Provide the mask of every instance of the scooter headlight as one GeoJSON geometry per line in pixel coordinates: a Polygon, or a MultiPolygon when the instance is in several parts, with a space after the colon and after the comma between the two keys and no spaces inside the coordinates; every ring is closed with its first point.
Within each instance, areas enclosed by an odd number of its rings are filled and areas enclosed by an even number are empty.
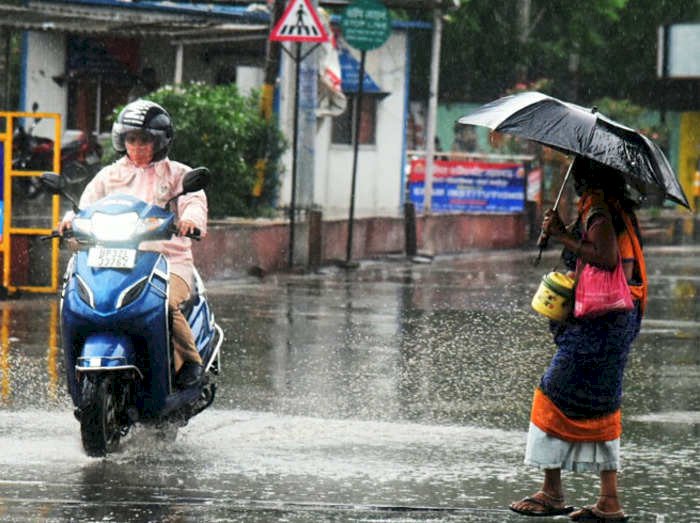
{"type": "Polygon", "coordinates": [[[94,213],[91,220],[91,231],[94,237],[99,241],[113,242],[120,241],[125,241],[132,237],[136,231],[136,227],[139,221],[139,217],[136,212],[127,213],[114,215],[101,213],[94,213]]]}

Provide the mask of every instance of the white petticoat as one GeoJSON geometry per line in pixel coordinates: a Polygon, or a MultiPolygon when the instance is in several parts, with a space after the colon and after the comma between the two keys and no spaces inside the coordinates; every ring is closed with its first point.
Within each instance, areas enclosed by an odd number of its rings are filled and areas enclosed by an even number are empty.
{"type": "Polygon", "coordinates": [[[598,473],[602,471],[619,469],[620,455],[620,439],[603,442],[569,442],[547,434],[530,422],[524,463],[528,465],[535,466],[541,469],[554,469],[558,468],[576,472],[593,472],[598,473]]]}

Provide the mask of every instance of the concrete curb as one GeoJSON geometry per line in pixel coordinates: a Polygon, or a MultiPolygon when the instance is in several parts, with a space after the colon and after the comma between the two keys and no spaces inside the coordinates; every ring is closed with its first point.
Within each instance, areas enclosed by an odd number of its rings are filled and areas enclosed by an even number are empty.
{"type": "MultiPolygon", "coordinates": [[[[195,261],[204,279],[218,280],[249,274],[259,276],[278,271],[314,270],[320,266],[346,264],[348,220],[319,220],[319,216],[310,214],[310,219],[297,221],[295,229],[295,249],[292,268],[288,263],[289,223],[285,220],[231,220],[210,221],[208,237],[194,247],[195,261]]],[[[406,254],[412,246],[406,240],[415,241],[415,255],[429,258],[439,255],[464,253],[473,250],[515,249],[534,245],[530,221],[525,214],[446,214],[415,217],[415,239],[406,230],[407,219],[400,217],[379,217],[356,219],[353,228],[353,249],[351,261],[366,260],[406,254]]],[[[688,212],[665,210],[654,212],[642,210],[638,213],[644,245],[675,245],[700,243],[700,218],[688,212]]]]}

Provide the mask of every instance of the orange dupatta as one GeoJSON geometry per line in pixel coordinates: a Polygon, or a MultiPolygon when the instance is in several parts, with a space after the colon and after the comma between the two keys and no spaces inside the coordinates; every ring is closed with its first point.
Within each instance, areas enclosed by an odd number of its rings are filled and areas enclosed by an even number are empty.
{"type": "Polygon", "coordinates": [[[618,439],[622,433],[621,410],[619,409],[612,413],[598,418],[590,419],[572,419],[567,417],[538,387],[534,394],[531,415],[531,422],[547,434],[566,441],[579,442],[602,442],[618,439]]]}

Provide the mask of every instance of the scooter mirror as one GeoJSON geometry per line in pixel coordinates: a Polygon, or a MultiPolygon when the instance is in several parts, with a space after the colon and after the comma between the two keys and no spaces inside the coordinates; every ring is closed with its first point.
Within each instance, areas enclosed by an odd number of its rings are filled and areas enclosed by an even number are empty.
{"type": "Polygon", "coordinates": [[[166,208],[181,195],[202,190],[208,186],[210,179],[210,171],[205,167],[198,167],[186,173],[183,178],[183,190],[178,194],[169,200],[165,206],[166,208]]]}
{"type": "Polygon", "coordinates": [[[186,173],[183,179],[183,193],[190,193],[202,190],[208,186],[211,178],[209,169],[205,167],[198,167],[186,173]]]}
{"type": "MultiPolygon", "coordinates": [[[[35,101],[32,105],[32,112],[37,112],[38,108],[39,108],[39,104],[35,101]]],[[[36,124],[40,122],[42,118],[40,117],[35,117],[34,119],[34,123],[36,124]]]]}
{"type": "Polygon", "coordinates": [[[45,172],[38,178],[41,185],[49,194],[60,195],[68,199],[71,203],[74,211],[78,211],[78,203],[74,197],[67,191],[67,181],[65,177],[52,172],[45,172]]]}

